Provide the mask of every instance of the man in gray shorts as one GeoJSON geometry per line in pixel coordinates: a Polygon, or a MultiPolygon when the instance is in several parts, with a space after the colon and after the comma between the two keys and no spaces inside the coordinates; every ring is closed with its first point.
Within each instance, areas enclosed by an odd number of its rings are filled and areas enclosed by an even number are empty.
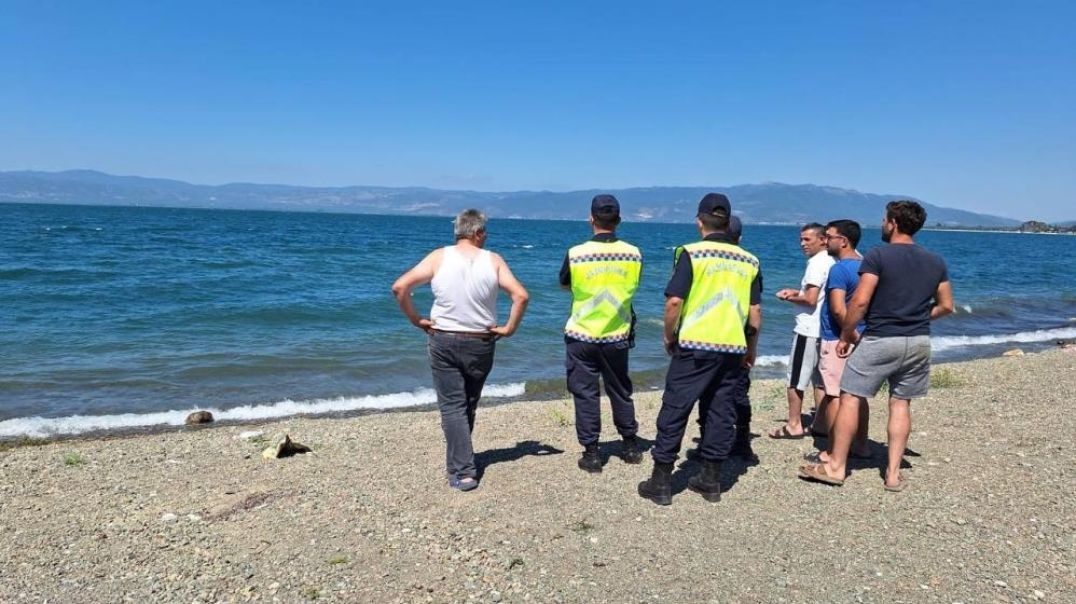
{"type": "Polygon", "coordinates": [[[889,387],[888,462],[885,477],[885,490],[900,491],[907,485],[899,470],[911,429],[910,400],[927,395],[931,359],[930,322],[953,312],[953,296],[945,262],[941,257],[915,244],[913,237],[926,221],[926,211],[915,201],[893,201],[888,204],[882,226],[882,240],[888,244],[867,251],[860,268],[860,282],[845,314],[837,354],[849,357],[841,380],[840,404],[831,435],[831,450],[828,462],[800,466],[799,477],[838,486],[845,481],[849,453],[859,420],[860,405],[877,393],[884,381],[889,387]],[[857,335],[856,326],[866,316],[866,325],[862,337],[857,335]]]}

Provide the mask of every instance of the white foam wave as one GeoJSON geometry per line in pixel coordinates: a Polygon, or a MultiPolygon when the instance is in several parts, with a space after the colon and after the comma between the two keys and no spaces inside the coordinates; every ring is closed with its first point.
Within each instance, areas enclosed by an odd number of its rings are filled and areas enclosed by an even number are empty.
{"type": "MultiPolygon", "coordinates": [[[[32,417],[16,418],[0,421],[0,438],[11,438],[25,436],[38,438],[62,435],[74,435],[89,432],[141,428],[155,426],[182,426],[188,414],[197,410],[209,410],[217,421],[256,421],[303,414],[319,414],[370,409],[380,410],[418,406],[436,402],[435,390],[424,388],[412,392],[303,401],[285,400],[273,403],[241,406],[224,409],[211,408],[178,410],[144,413],[129,413],[106,415],[76,415],[56,418],[32,417]]],[[[483,390],[483,396],[489,398],[503,398],[521,396],[525,391],[525,383],[489,384],[483,390]]]]}
{"type": "MultiPolygon", "coordinates": [[[[1054,340],[1076,339],[1076,328],[1066,327],[1061,328],[1023,332],[1011,334],[999,334],[980,336],[937,336],[931,338],[932,351],[937,352],[957,348],[995,344],[1048,342],[1054,340]]],[[[761,367],[787,366],[789,359],[788,355],[762,355],[757,358],[754,366],[761,367]]]]}
{"type": "Polygon", "coordinates": [[[482,392],[483,397],[500,398],[508,398],[522,396],[525,392],[525,383],[519,381],[518,383],[496,384],[492,384],[484,386],[482,392]]]}
{"type": "Polygon", "coordinates": [[[1000,334],[980,336],[947,336],[931,337],[932,351],[937,352],[954,348],[995,344],[1012,343],[1028,343],[1043,342],[1058,339],[1065,339],[1076,338],[1076,328],[1067,327],[1061,328],[1023,332],[1011,334],[1000,334]]]}
{"type": "Polygon", "coordinates": [[[760,367],[787,366],[789,358],[788,355],[761,355],[756,358],[755,366],[760,367]]]}

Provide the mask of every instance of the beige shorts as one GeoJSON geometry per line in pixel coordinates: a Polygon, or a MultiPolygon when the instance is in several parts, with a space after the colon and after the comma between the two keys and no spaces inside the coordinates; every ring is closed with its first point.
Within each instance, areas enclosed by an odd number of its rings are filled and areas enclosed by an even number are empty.
{"type": "Polygon", "coordinates": [[[820,376],[820,381],[826,396],[840,396],[840,389],[841,379],[848,358],[841,358],[837,353],[838,340],[821,340],[819,353],[818,372],[820,376]]]}

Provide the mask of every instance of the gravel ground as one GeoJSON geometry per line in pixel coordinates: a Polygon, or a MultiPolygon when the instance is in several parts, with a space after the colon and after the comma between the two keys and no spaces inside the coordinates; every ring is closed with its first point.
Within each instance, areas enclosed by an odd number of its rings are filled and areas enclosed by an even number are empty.
{"type": "MultiPolygon", "coordinates": [[[[858,465],[843,488],[804,483],[794,476],[800,457],[812,449],[811,441],[754,440],[761,464],[726,466],[728,491],[716,505],[688,491],[678,493],[671,508],[654,506],[634,493],[651,465],[629,466],[613,456],[599,476],[578,471],[570,402],[520,403],[481,409],[475,443],[486,472],[480,489],[466,495],[449,490],[443,481],[443,447],[436,412],[395,413],[346,419],[293,419],[257,426],[227,426],[124,438],[68,441],[0,452],[0,602],[306,602],[959,602],[1076,601],[1076,423],[1069,407],[1076,398],[1076,353],[1058,350],[1044,353],[940,366],[932,395],[914,403],[908,491],[898,494],[883,492],[879,469],[884,463],[882,444],[875,444],[875,460],[858,465]],[[289,434],[316,452],[285,459],[262,459],[265,443],[238,436],[250,430],[289,434]]],[[[759,381],[754,390],[757,434],[783,420],[783,391],[778,383],[759,381]]],[[[637,397],[643,437],[651,437],[659,400],[655,392],[637,397]]],[[[884,407],[876,407],[871,438],[884,444],[884,407]]],[[[676,477],[681,489],[695,466],[687,464],[676,477]]],[[[604,449],[616,453],[612,435],[604,449]]]]}

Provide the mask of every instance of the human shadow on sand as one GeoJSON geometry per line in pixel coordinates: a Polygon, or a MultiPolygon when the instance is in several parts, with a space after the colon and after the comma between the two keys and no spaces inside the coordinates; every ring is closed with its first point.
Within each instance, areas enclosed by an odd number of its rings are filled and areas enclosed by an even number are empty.
{"type": "Polygon", "coordinates": [[[515,446],[496,449],[489,449],[476,454],[475,459],[479,480],[484,474],[486,469],[493,464],[517,461],[528,456],[544,456],[562,454],[564,451],[550,445],[541,443],[535,440],[518,441],[515,446]]]}
{"type": "MultiPolygon", "coordinates": [[[[735,456],[731,456],[722,463],[721,474],[721,487],[722,493],[729,491],[737,484],[740,477],[746,474],[749,468],[759,465],[759,459],[751,459],[735,456]]],[[[678,463],[672,475],[672,491],[674,495],[684,492],[687,488],[688,482],[691,477],[701,471],[701,463],[697,457],[685,458],[678,463]]],[[[749,437],[753,440],[760,436],[752,433],[749,437]]]]}
{"type": "MultiPolygon", "coordinates": [[[[599,441],[598,445],[603,462],[603,464],[608,463],[612,457],[620,458],[623,450],[623,441],[620,437],[614,440],[599,441]]],[[[638,435],[636,435],[639,451],[644,454],[643,464],[648,460],[646,454],[653,446],[653,441],[638,435]]],[[[582,452],[582,446],[579,451],[582,452]]]]}

